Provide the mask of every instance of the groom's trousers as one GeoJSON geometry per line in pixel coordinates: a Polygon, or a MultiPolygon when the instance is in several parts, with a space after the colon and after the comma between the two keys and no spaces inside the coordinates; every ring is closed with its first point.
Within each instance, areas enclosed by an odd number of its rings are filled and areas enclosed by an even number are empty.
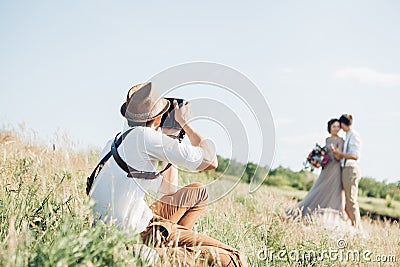
{"type": "Polygon", "coordinates": [[[353,226],[357,228],[361,228],[361,223],[359,206],[358,201],[358,186],[361,176],[358,166],[347,166],[343,167],[342,174],[342,181],[345,194],[346,201],[345,205],[345,209],[351,221],[353,226]]]}

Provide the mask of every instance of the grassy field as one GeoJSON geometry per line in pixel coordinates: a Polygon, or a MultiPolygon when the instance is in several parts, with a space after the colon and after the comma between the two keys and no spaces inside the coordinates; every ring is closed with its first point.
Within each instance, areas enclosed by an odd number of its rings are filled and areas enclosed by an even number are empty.
{"type": "MultiPolygon", "coordinates": [[[[131,246],[139,240],[137,236],[126,236],[111,226],[101,224],[91,227],[91,217],[85,190],[86,177],[94,166],[98,155],[96,152],[72,152],[68,149],[55,148],[50,144],[42,144],[36,140],[23,140],[16,134],[0,132],[1,155],[0,160],[0,174],[2,186],[0,193],[0,264],[4,266],[142,266],[141,261],[133,256],[131,246]]],[[[399,224],[395,222],[373,220],[368,217],[363,217],[364,235],[347,233],[341,234],[337,231],[310,224],[288,221],[282,218],[284,211],[296,204],[297,199],[302,198],[306,192],[263,186],[253,194],[248,194],[248,184],[239,183],[232,192],[210,206],[196,225],[196,229],[239,249],[247,256],[249,266],[361,266],[398,266],[400,262],[400,231],[399,224]],[[314,252],[317,258],[301,257],[305,253],[314,252]],[[382,262],[377,262],[379,256],[382,262]],[[356,254],[360,255],[359,261],[356,254]]],[[[194,181],[206,182],[212,180],[215,172],[194,174],[182,174],[182,183],[188,183],[194,181]]],[[[371,210],[385,207],[384,200],[362,199],[362,207],[371,210]]]]}
{"type": "MultiPolygon", "coordinates": [[[[400,218],[400,201],[390,200],[390,205],[387,200],[383,199],[374,198],[368,197],[359,197],[359,202],[361,213],[362,215],[372,217],[383,220],[386,218],[384,217],[397,219],[400,218]]],[[[304,198],[308,191],[301,191],[293,188],[287,187],[283,188],[275,187],[269,187],[269,190],[277,194],[281,194],[282,195],[296,200],[300,200],[304,198]]]]}

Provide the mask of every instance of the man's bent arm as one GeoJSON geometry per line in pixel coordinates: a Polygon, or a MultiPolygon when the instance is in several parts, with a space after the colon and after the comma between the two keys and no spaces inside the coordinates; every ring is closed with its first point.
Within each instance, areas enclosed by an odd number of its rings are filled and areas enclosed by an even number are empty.
{"type": "Polygon", "coordinates": [[[340,158],[342,158],[354,160],[358,160],[358,156],[357,155],[347,154],[344,153],[339,151],[335,151],[337,152],[333,152],[335,156],[336,159],[336,155],[340,158]]]}
{"type": "Polygon", "coordinates": [[[198,170],[209,170],[217,168],[218,164],[217,158],[215,153],[215,149],[209,141],[201,136],[189,123],[188,123],[183,126],[183,127],[192,145],[200,147],[202,149],[203,159],[202,163],[201,163],[197,169],[198,170]]]}
{"type": "Polygon", "coordinates": [[[342,158],[354,160],[358,160],[358,156],[350,154],[348,154],[340,153],[342,154],[342,158]]]}
{"type": "Polygon", "coordinates": [[[180,108],[176,100],[172,103],[174,103],[175,119],[181,126],[185,131],[193,147],[194,146],[199,146],[202,150],[203,160],[197,170],[209,170],[217,168],[218,163],[215,151],[215,147],[212,146],[212,144],[202,137],[189,123],[188,117],[190,103],[188,102],[180,108]]]}
{"type": "Polygon", "coordinates": [[[339,160],[341,158],[349,159],[354,160],[358,160],[358,156],[357,155],[347,154],[344,153],[338,150],[331,144],[331,148],[335,158],[339,160]]]}

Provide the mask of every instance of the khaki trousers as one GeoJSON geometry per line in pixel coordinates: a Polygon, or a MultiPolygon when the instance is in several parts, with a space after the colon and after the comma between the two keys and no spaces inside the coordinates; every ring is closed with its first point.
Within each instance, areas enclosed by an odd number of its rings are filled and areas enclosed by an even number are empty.
{"type": "Polygon", "coordinates": [[[358,186],[361,176],[358,166],[347,166],[342,169],[342,181],[346,199],[345,204],[345,210],[351,221],[353,226],[358,227],[356,228],[361,228],[361,223],[359,206],[358,201],[358,186]]]}
{"type": "Polygon", "coordinates": [[[175,193],[171,195],[166,195],[150,206],[154,215],[149,225],[142,234],[143,241],[150,246],[154,247],[160,255],[163,261],[169,262],[175,266],[202,266],[206,265],[229,266],[243,266],[240,257],[239,252],[235,249],[217,240],[206,235],[195,232],[192,229],[197,220],[206,207],[208,198],[208,194],[205,186],[199,183],[192,183],[180,189],[175,193]]]}

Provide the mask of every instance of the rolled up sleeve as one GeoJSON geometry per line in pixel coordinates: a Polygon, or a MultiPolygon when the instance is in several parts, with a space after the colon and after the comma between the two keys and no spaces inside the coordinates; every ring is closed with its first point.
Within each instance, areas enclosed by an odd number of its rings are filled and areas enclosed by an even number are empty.
{"type": "Polygon", "coordinates": [[[188,169],[193,171],[197,169],[200,165],[203,160],[203,152],[200,147],[196,147],[189,145],[180,143],[176,140],[166,146],[166,150],[167,157],[171,163],[188,169]]]}
{"type": "Polygon", "coordinates": [[[160,133],[156,133],[157,136],[151,136],[151,141],[147,142],[146,148],[148,155],[156,159],[161,160],[165,162],[170,162],[174,165],[180,166],[192,171],[196,170],[199,167],[203,160],[203,152],[201,147],[197,147],[190,145],[178,142],[178,140],[169,137],[160,133]]]}

